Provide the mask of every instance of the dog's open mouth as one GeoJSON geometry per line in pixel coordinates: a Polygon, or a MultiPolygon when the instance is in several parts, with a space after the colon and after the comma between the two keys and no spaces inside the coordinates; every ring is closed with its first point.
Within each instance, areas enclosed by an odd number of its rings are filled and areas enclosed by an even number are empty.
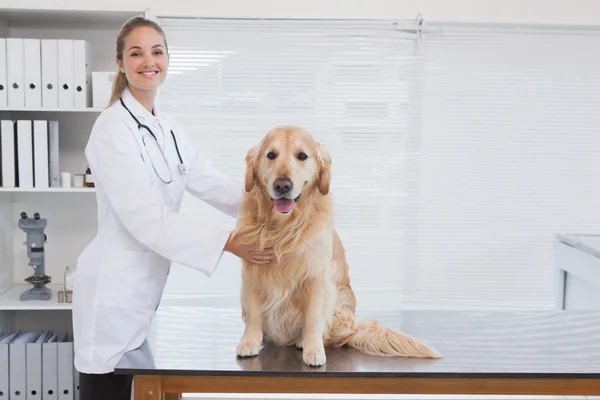
{"type": "Polygon", "coordinates": [[[282,214],[286,214],[290,212],[293,208],[295,203],[299,201],[301,195],[298,195],[297,197],[293,199],[289,198],[285,198],[271,199],[273,200],[276,211],[282,214]]]}

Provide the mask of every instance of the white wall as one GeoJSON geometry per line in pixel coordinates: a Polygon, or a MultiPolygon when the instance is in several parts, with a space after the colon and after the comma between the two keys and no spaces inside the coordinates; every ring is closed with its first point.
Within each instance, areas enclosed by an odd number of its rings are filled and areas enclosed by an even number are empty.
{"type": "Polygon", "coordinates": [[[91,10],[142,10],[149,8],[155,15],[172,15],[226,17],[263,17],[316,18],[384,18],[413,19],[419,12],[428,21],[450,21],[476,23],[490,22],[497,23],[532,23],[557,24],[600,25],[600,2],[595,0],[306,0],[302,1],[288,0],[207,0],[200,1],[180,0],[105,0],[101,3],[97,1],[65,0],[0,0],[0,8],[21,8],[91,10]]]}

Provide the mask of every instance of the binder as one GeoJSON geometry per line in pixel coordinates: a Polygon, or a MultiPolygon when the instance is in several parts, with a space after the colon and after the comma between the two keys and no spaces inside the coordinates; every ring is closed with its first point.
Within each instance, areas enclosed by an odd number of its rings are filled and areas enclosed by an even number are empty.
{"type": "Polygon", "coordinates": [[[5,188],[12,188],[16,187],[16,165],[15,126],[14,121],[10,120],[2,120],[0,123],[0,138],[1,160],[1,185],[5,188]]]}
{"type": "Polygon", "coordinates": [[[9,353],[9,349],[10,343],[18,334],[18,332],[13,332],[4,335],[0,340],[0,393],[2,393],[4,398],[10,398],[10,374],[9,353]]]}
{"type": "Polygon", "coordinates": [[[57,335],[53,332],[42,344],[42,382],[43,400],[58,400],[58,375],[57,371],[58,363],[58,348],[57,335]]]}
{"type": "Polygon", "coordinates": [[[49,145],[49,163],[50,185],[52,187],[60,187],[59,145],[59,125],[58,121],[49,121],[48,127],[49,133],[48,141],[49,145]]]}
{"type": "Polygon", "coordinates": [[[73,89],[74,81],[74,47],[73,40],[69,39],[57,39],[58,77],[59,86],[58,91],[58,108],[74,108],[74,93],[73,89]]]}
{"type": "Polygon", "coordinates": [[[6,38],[7,56],[7,68],[8,94],[8,107],[14,107],[23,108],[25,104],[24,79],[24,42],[22,38],[6,38]]]}
{"type": "Polygon", "coordinates": [[[48,122],[44,120],[33,120],[33,142],[34,150],[33,158],[34,180],[34,188],[48,188],[50,179],[49,176],[49,163],[48,122]]]}
{"type": "Polygon", "coordinates": [[[79,372],[76,370],[74,362],[73,361],[73,366],[74,386],[74,398],[75,400],[79,400],[80,399],[79,380],[79,372]]]}
{"type": "Polygon", "coordinates": [[[32,125],[32,121],[28,120],[19,120],[16,122],[17,128],[17,179],[18,187],[23,188],[33,188],[33,146],[32,125]]]}
{"type": "Polygon", "coordinates": [[[6,38],[0,38],[0,107],[8,107],[8,90],[7,73],[6,42],[6,38]]]}
{"type": "Polygon", "coordinates": [[[32,108],[39,108],[42,106],[41,87],[41,44],[40,39],[35,39],[25,38],[23,39],[24,53],[24,65],[23,63],[24,75],[25,107],[32,108]]]}
{"type": "Polygon", "coordinates": [[[10,398],[24,398],[27,391],[27,383],[26,379],[27,375],[27,369],[26,346],[28,343],[35,342],[40,333],[38,332],[23,332],[15,337],[9,345],[9,376],[10,398]]]}
{"type": "Polygon", "coordinates": [[[73,40],[73,59],[74,63],[73,67],[74,85],[74,108],[83,108],[90,107],[92,94],[91,92],[92,76],[92,71],[91,48],[90,43],[84,40],[73,40]]]}
{"type": "Polygon", "coordinates": [[[41,68],[42,90],[42,107],[47,108],[58,108],[58,42],[54,39],[41,39],[41,68]]]}
{"type": "Polygon", "coordinates": [[[73,369],[74,362],[73,341],[68,334],[64,334],[58,343],[58,400],[74,400],[74,384],[73,369]]]}
{"type": "Polygon", "coordinates": [[[49,332],[42,332],[35,341],[26,344],[26,389],[27,393],[26,400],[42,400],[42,345],[49,335],[49,332]]]}

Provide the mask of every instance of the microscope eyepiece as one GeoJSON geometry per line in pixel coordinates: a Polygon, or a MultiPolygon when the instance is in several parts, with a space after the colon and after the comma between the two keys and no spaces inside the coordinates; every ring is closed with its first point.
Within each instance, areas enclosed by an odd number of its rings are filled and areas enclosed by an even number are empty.
{"type": "Polygon", "coordinates": [[[40,215],[37,211],[35,214],[34,212],[34,218],[35,220],[39,220],[40,219],[40,215]]]}
{"type": "Polygon", "coordinates": [[[22,219],[27,219],[28,217],[26,213],[27,212],[22,212],[20,215],[22,219]]]}

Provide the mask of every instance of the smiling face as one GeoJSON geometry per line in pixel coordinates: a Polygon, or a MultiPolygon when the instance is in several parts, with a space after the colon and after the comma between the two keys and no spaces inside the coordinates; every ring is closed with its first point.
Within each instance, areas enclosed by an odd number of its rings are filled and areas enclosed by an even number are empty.
{"type": "Polygon", "coordinates": [[[283,215],[291,213],[296,203],[302,201],[301,196],[312,192],[314,188],[318,188],[319,192],[324,195],[329,191],[329,176],[330,160],[327,152],[324,147],[314,140],[310,134],[301,128],[293,127],[277,127],[269,132],[257,147],[250,150],[247,157],[246,189],[249,193],[256,183],[262,187],[273,203],[275,211],[283,215]]]}
{"type": "Polygon", "coordinates": [[[169,63],[169,57],[167,52],[165,40],[161,34],[153,28],[148,26],[140,26],[132,30],[125,39],[121,59],[117,58],[117,64],[121,72],[125,73],[130,87],[134,90],[142,92],[155,92],[158,87],[165,80],[169,63]]]}

